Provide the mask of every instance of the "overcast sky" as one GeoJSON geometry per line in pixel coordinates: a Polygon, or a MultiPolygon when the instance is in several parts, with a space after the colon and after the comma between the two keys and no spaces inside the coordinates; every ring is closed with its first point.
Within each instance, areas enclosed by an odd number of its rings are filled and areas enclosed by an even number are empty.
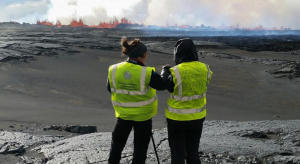
{"type": "Polygon", "coordinates": [[[300,23],[299,19],[300,11],[300,0],[0,0],[0,22],[15,21],[19,22],[36,23],[37,20],[43,20],[47,19],[55,23],[58,19],[63,24],[68,24],[74,19],[83,19],[85,24],[90,25],[95,25],[105,21],[109,21],[115,16],[119,19],[122,17],[126,17],[132,21],[138,23],[143,23],[147,25],[175,25],[173,24],[197,25],[206,24],[204,25],[220,26],[223,24],[227,26],[231,25],[238,26],[255,27],[261,25],[268,27],[290,27],[294,29],[300,29],[300,23]]]}
{"type": "Polygon", "coordinates": [[[0,20],[1,22],[12,21],[24,22],[35,23],[37,19],[43,19],[47,18],[48,8],[49,10],[50,4],[50,0],[0,0],[0,20]]]}

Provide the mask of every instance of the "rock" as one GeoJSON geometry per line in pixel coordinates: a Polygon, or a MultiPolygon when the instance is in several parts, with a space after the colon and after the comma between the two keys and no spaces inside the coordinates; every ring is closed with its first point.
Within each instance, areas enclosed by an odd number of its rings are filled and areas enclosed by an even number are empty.
{"type": "Polygon", "coordinates": [[[238,162],[246,162],[247,160],[248,159],[244,156],[239,156],[237,159],[238,162]]]}
{"type": "Polygon", "coordinates": [[[4,62],[19,61],[23,61],[25,59],[32,60],[34,59],[33,56],[31,56],[27,54],[17,51],[8,49],[0,49],[0,62],[4,62]]]}
{"type": "Polygon", "coordinates": [[[47,126],[43,128],[44,131],[51,130],[59,130],[59,131],[63,130],[63,126],[53,125],[49,126],[47,126]]]}
{"type": "Polygon", "coordinates": [[[14,156],[21,156],[25,154],[25,150],[24,152],[14,154],[16,155],[14,156]]]}
{"type": "Polygon", "coordinates": [[[284,156],[289,156],[293,155],[293,153],[287,152],[282,152],[278,154],[284,156]]]}
{"type": "Polygon", "coordinates": [[[210,159],[214,159],[216,157],[213,153],[209,153],[208,155],[210,159]]]}
{"type": "Polygon", "coordinates": [[[45,49],[55,49],[64,48],[64,46],[57,44],[43,43],[36,43],[32,44],[32,45],[38,48],[45,49]]]}
{"type": "Polygon", "coordinates": [[[279,69],[275,69],[267,71],[271,74],[275,74],[279,73],[278,70],[279,69]]]}
{"type": "Polygon", "coordinates": [[[202,161],[206,162],[210,162],[210,159],[208,158],[204,158],[204,160],[202,161]]]}
{"type": "Polygon", "coordinates": [[[269,65],[277,65],[282,66],[282,67],[278,69],[273,69],[266,72],[269,72],[271,74],[277,74],[273,77],[275,78],[279,78],[286,77],[289,79],[297,78],[300,77],[300,65],[298,62],[294,61],[284,60],[270,59],[258,58],[244,57],[231,54],[221,53],[212,53],[200,51],[198,53],[200,57],[209,56],[216,57],[220,59],[226,58],[227,59],[235,59],[237,63],[238,62],[251,63],[269,65]]]}
{"type": "Polygon", "coordinates": [[[277,162],[281,162],[289,164],[299,164],[300,162],[300,156],[284,156],[278,155],[274,157],[274,161],[277,162]]]}
{"type": "Polygon", "coordinates": [[[65,126],[64,129],[65,131],[75,133],[82,134],[86,134],[93,133],[97,132],[97,127],[95,126],[82,126],[76,125],[78,126],[74,125],[76,126],[70,125],[72,126],[65,126]]]}
{"type": "Polygon", "coordinates": [[[251,164],[262,164],[263,162],[259,159],[255,157],[248,162],[251,164]]]}
{"type": "Polygon", "coordinates": [[[289,68],[284,68],[279,70],[278,69],[278,73],[292,73],[293,71],[293,69],[289,68]]]}
{"type": "Polygon", "coordinates": [[[9,128],[14,128],[14,126],[9,126],[9,128]]]}
{"type": "Polygon", "coordinates": [[[9,147],[8,147],[4,145],[3,144],[0,150],[0,154],[6,154],[7,150],[8,152],[9,147]]]}
{"type": "Polygon", "coordinates": [[[97,127],[95,126],[88,126],[72,125],[66,125],[62,126],[58,125],[51,125],[53,126],[48,126],[43,128],[43,130],[57,130],[62,131],[62,130],[73,133],[82,134],[86,134],[93,133],[97,132],[97,127]]]}
{"type": "Polygon", "coordinates": [[[204,156],[204,152],[202,151],[198,152],[199,154],[199,156],[204,156]]]}
{"type": "Polygon", "coordinates": [[[201,156],[204,157],[209,157],[209,155],[205,153],[201,156]]]}
{"type": "MultiPolygon", "coordinates": [[[[284,74],[282,75],[275,75],[274,78],[281,78],[289,76],[285,74],[284,74]]],[[[280,118],[279,115],[278,118],[280,118]]]]}
{"type": "Polygon", "coordinates": [[[76,50],[65,50],[69,53],[80,53],[80,51],[76,50]]]}
{"type": "Polygon", "coordinates": [[[222,159],[223,158],[223,154],[219,154],[215,157],[218,159],[222,159]]]}
{"type": "Polygon", "coordinates": [[[287,77],[288,79],[299,78],[300,76],[300,69],[299,62],[293,61],[287,61],[284,63],[282,63],[282,67],[280,69],[270,70],[269,73],[274,74],[280,74],[274,77],[287,77]]]}
{"type": "Polygon", "coordinates": [[[211,161],[215,162],[213,163],[219,163],[223,161],[219,159],[215,159],[211,161]]]}
{"type": "Polygon", "coordinates": [[[296,137],[293,135],[289,135],[291,134],[287,135],[281,138],[284,140],[293,140],[291,141],[296,140],[296,137]]]}
{"type": "Polygon", "coordinates": [[[235,161],[235,157],[231,156],[228,156],[227,159],[229,159],[233,161],[234,159],[235,161]]]}
{"type": "Polygon", "coordinates": [[[0,134],[0,153],[3,154],[11,153],[12,154],[18,153],[22,153],[26,150],[24,149],[34,145],[49,143],[51,141],[56,141],[64,139],[64,138],[52,136],[47,135],[35,136],[25,133],[17,132],[13,132],[1,131],[0,134]]]}
{"type": "Polygon", "coordinates": [[[43,54],[42,55],[51,57],[52,56],[56,56],[60,55],[56,52],[52,51],[45,51],[41,53],[43,54]]]}
{"type": "Polygon", "coordinates": [[[223,158],[223,163],[229,163],[234,162],[234,158],[229,156],[227,157],[224,159],[223,158]]]}
{"type": "Polygon", "coordinates": [[[230,160],[224,159],[223,161],[222,159],[222,164],[234,164],[234,162],[230,160]]]}
{"type": "Polygon", "coordinates": [[[39,158],[30,157],[22,156],[21,158],[20,156],[19,162],[16,164],[45,164],[47,161],[44,160],[39,158]]]}
{"type": "Polygon", "coordinates": [[[25,148],[25,146],[19,143],[5,143],[7,144],[3,145],[0,151],[0,154],[24,154],[26,150],[25,150],[24,146],[25,148]]]}
{"type": "Polygon", "coordinates": [[[267,135],[262,132],[250,131],[249,130],[246,134],[242,134],[241,137],[258,138],[268,138],[267,135]]]}

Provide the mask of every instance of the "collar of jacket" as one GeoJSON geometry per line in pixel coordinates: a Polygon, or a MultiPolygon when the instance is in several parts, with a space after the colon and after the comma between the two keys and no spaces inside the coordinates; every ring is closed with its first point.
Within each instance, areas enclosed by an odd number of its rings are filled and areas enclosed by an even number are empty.
{"type": "Polygon", "coordinates": [[[138,65],[143,66],[145,66],[145,64],[141,61],[139,59],[133,58],[129,58],[125,61],[127,62],[138,65]]]}

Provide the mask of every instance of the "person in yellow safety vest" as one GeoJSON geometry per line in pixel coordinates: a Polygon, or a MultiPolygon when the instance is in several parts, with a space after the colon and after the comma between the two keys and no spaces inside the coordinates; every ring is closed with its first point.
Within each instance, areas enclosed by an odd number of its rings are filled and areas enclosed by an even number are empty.
{"type": "Polygon", "coordinates": [[[176,66],[172,67],[168,65],[163,66],[163,69],[161,75],[167,83],[167,89],[171,94],[167,102],[167,106],[165,112],[167,118],[168,138],[169,144],[171,151],[171,164],[184,164],[186,159],[187,164],[201,164],[198,151],[203,125],[207,111],[206,104],[206,94],[207,86],[211,78],[212,74],[208,65],[198,61],[198,55],[192,39],[181,39],[175,44],[174,54],[176,66]]]}
{"type": "Polygon", "coordinates": [[[158,102],[156,94],[156,90],[166,90],[166,83],[160,75],[155,72],[155,68],[151,67],[146,67],[145,63],[148,57],[147,52],[147,47],[138,39],[134,39],[128,44],[127,39],[123,38],[121,42],[123,55],[129,56],[126,61],[110,66],[108,76],[107,88],[111,95],[112,104],[115,110],[115,114],[117,118],[116,124],[112,136],[111,148],[108,161],[109,164],[119,164],[120,162],[122,152],[132,128],[134,129],[134,150],[132,164],[145,164],[148,147],[152,131],[152,117],[156,115],[158,102]]]}

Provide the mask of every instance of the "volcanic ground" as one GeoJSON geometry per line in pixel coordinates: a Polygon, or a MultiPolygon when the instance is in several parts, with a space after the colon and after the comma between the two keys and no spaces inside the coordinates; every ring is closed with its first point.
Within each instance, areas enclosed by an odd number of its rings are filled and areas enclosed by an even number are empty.
{"type": "MultiPolygon", "coordinates": [[[[39,156],[33,152],[40,152],[47,156],[48,163],[53,163],[57,160],[63,163],[69,163],[55,158],[56,151],[49,154],[47,149],[51,149],[48,139],[40,136],[52,135],[51,141],[61,143],[62,138],[72,138],[64,142],[68,145],[72,141],[73,133],[59,131],[55,127],[48,131],[43,127],[55,125],[89,125],[97,127],[98,132],[112,132],[115,121],[114,111],[110,101],[110,94],[106,89],[108,67],[113,64],[124,61],[126,58],[121,55],[120,43],[121,37],[138,38],[148,46],[148,60],[146,65],[154,67],[159,74],[162,66],[166,64],[174,65],[173,56],[173,47],[178,39],[187,37],[193,39],[199,55],[200,62],[209,64],[211,69],[214,73],[207,94],[207,127],[214,127],[213,131],[226,124],[232,127],[244,126],[244,121],[252,121],[251,124],[255,124],[254,128],[230,129],[225,132],[220,132],[220,136],[227,135],[233,135],[242,136],[236,132],[251,130],[256,132],[260,129],[265,128],[263,124],[271,128],[281,124],[280,128],[288,127],[291,131],[277,134],[285,137],[295,130],[295,143],[290,150],[295,157],[296,163],[299,156],[299,148],[292,148],[300,142],[297,123],[288,120],[299,120],[300,114],[300,83],[300,35],[296,35],[206,36],[202,32],[190,31],[171,31],[120,29],[51,28],[34,27],[21,29],[1,28],[0,37],[0,136],[28,136],[40,137],[39,142],[27,139],[31,144],[10,140],[4,137],[0,138],[0,148],[9,150],[6,145],[11,142],[19,146],[23,144],[27,152],[21,159],[12,155],[0,155],[0,163],[17,163],[19,160],[24,163],[30,163],[28,158],[39,156]],[[213,120],[226,120],[225,122],[211,121],[213,120]],[[280,120],[283,122],[269,121],[264,120],[280,120]]],[[[165,91],[158,91],[159,102],[158,113],[153,119],[154,129],[161,129],[166,127],[164,112],[169,93],[165,91]]],[[[207,142],[203,149],[204,153],[223,153],[226,151],[215,152],[217,149],[207,148],[207,142]]],[[[163,130],[158,130],[155,135],[161,133],[159,145],[167,141],[163,130]]],[[[271,156],[280,155],[280,146],[272,151],[266,150],[271,156]]],[[[104,162],[107,154],[107,149],[102,158],[93,158],[95,163],[104,162]]],[[[96,133],[88,138],[93,138],[103,134],[104,138],[103,142],[107,142],[107,133],[96,133]]],[[[232,155],[249,155],[249,153],[239,154],[236,150],[232,155]]],[[[37,158],[36,163],[46,163],[47,161],[40,161],[37,158]]],[[[284,144],[282,148],[286,149],[291,146],[284,144]]],[[[162,154],[166,147],[160,147],[162,154]]],[[[62,148],[66,151],[73,151],[72,149],[62,148]]],[[[126,159],[130,160],[130,155],[125,155],[126,159]]],[[[269,136],[276,135],[278,130],[269,136]]],[[[104,147],[109,150],[109,145],[104,147]]]]}

